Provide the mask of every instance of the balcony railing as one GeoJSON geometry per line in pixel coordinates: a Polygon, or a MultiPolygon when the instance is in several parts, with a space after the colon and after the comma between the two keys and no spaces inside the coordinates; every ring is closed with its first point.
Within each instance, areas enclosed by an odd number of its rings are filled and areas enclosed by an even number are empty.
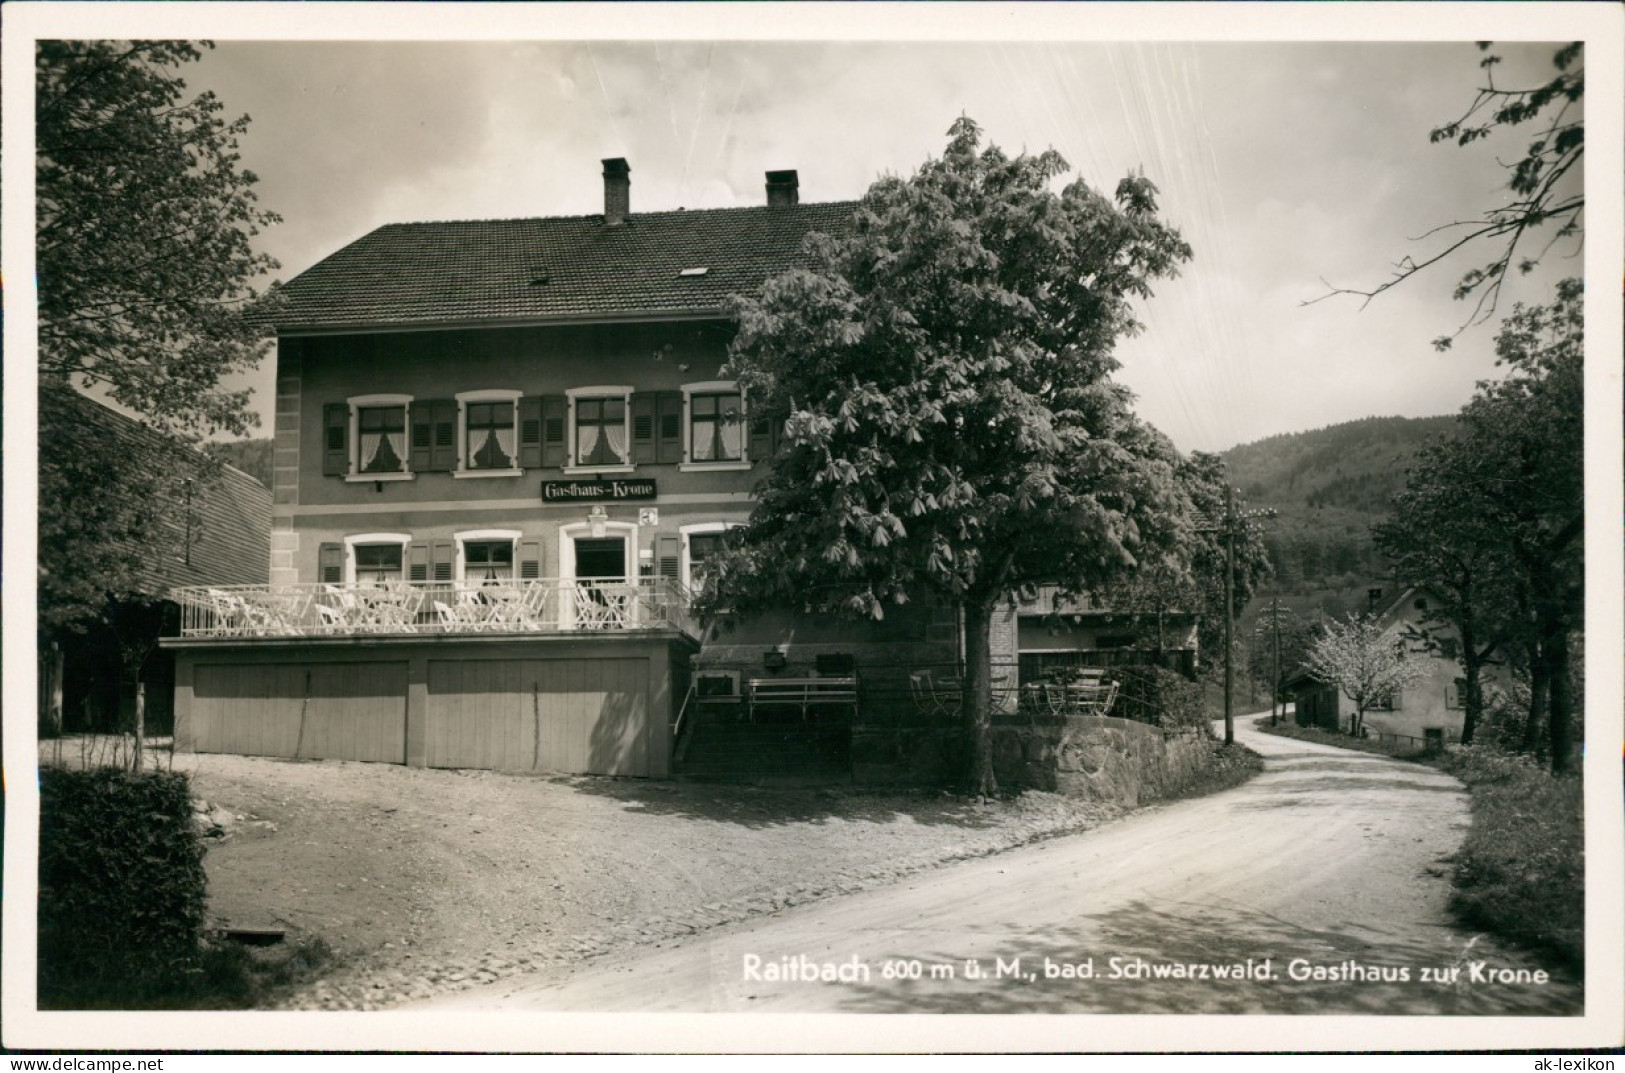
{"type": "Polygon", "coordinates": [[[697,636],[687,590],[677,581],[664,578],[620,580],[549,578],[480,583],[426,583],[385,582],[367,585],[226,586],[177,588],[172,596],[181,606],[181,631],[184,638],[271,638],[373,635],[590,632],[676,629],[697,636]]]}

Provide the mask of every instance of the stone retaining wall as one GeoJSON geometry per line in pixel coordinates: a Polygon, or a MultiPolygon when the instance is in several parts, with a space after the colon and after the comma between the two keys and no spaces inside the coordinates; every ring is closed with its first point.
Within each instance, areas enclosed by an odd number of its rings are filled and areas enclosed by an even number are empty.
{"type": "MultiPolygon", "coordinates": [[[[1012,714],[996,716],[991,730],[995,773],[1002,790],[1037,789],[1130,807],[1179,793],[1199,776],[1210,753],[1211,741],[1202,729],[1167,731],[1144,723],[1116,718],[1075,716],[1034,716],[1012,714]]],[[[925,721],[911,726],[857,725],[852,729],[853,782],[860,785],[945,785],[957,778],[965,763],[963,736],[958,728],[925,721]]]]}
{"type": "Polygon", "coordinates": [[[1166,731],[1144,723],[1109,717],[1068,716],[1017,721],[1001,720],[992,727],[995,772],[1001,787],[1048,790],[1078,797],[1118,803],[1130,807],[1175,794],[1195,780],[1209,756],[1209,740],[1201,729],[1166,731]]]}

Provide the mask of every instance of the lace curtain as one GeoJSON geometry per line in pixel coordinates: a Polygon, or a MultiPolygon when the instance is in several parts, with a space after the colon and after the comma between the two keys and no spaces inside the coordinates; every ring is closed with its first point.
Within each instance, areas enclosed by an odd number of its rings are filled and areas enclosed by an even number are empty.
{"type": "Polygon", "coordinates": [[[361,471],[366,472],[401,472],[404,468],[404,433],[398,432],[363,432],[360,437],[361,471]]]}

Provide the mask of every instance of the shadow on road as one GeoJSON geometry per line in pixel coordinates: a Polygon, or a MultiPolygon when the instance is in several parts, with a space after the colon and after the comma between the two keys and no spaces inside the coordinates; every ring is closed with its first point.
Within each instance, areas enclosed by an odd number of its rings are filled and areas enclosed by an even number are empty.
{"type": "Polygon", "coordinates": [[[984,975],[980,980],[965,979],[966,961],[954,951],[900,951],[894,956],[924,962],[927,978],[919,981],[873,979],[866,985],[846,985],[843,1007],[851,1012],[1016,1014],[1093,1012],[1132,1014],[1493,1015],[1568,1016],[1583,1013],[1580,983],[1566,975],[1547,984],[1474,981],[1471,965],[1510,967],[1515,963],[1478,951],[1474,940],[1461,939],[1453,956],[1440,958],[1449,941],[1421,944],[1384,933],[1380,926],[1333,930],[1308,928],[1246,907],[1181,905],[1163,908],[1137,902],[1069,926],[1013,938],[977,961],[984,975]],[[1254,974],[1238,979],[1155,974],[1176,965],[1239,967],[1254,974]],[[928,979],[932,963],[954,965],[954,981],[928,979]],[[1063,978],[1063,964],[1079,973],[1092,966],[1093,977],[1063,978]],[[1423,980],[1424,969],[1445,974],[1446,983],[1423,980]],[[1019,961],[1020,971],[998,975],[1000,961],[1007,970],[1019,961]]]}
{"type": "Polygon", "coordinates": [[[573,790],[620,801],[627,809],[652,814],[704,819],[756,828],[849,821],[883,823],[905,819],[921,825],[943,825],[979,831],[1009,824],[1011,803],[996,803],[986,806],[936,791],[871,792],[842,788],[784,788],[718,784],[684,783],[676,784],[594,778],[568,780],[573,790]]]}

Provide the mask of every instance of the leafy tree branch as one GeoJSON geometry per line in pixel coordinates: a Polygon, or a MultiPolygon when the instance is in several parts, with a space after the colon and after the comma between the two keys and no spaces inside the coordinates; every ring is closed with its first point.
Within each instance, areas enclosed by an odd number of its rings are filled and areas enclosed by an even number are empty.
{"type": "Polygon", "coordinates": [[[1555,52],[1552,61],[1556,74],[1536,87],[1504,88],[1495,83],[1495,70],[1503,57],[1490,52],[1491,42],[1479,42],[1484,81],[1463,113],[1432,130],[1429,141],[1465,146],[1548,115],[1547,122],[1518,158],[1500,165],[1511,173],[1506,187],[1513,196],[1504,204],[1486,209],[1476,217],[1448,222],[1410,240],[1417,243],[1448,232],[1460,232],[1443,246],[1421,255],[1407,254],[1396,263],[1390,278],[1372,288],[1337,287],[1325,282],[1327,293],[1301,304],[1311,305],[1335,296],[1358,296],[1367,303],[1424,271],[1483,241],[1491,243],[1495,251],[1489,260],[1464,272],[1452,293],[1456,300],[1474,299],[1472,312],[1453,334],[1434,339],[1435,348],[1445,351],[1462,332],[1495,315],[1508,275],[1530,273],[1559,241],[1572,240],[1577,255],[1583,239],[1584,192],[1571,190],[1564,181],[1576,173],[1584,154],[1584,122],[1571,117],[1584,95],[1583,43],[1574,41],[1555,52]],[[1518,255],[1532,232],[1555,223],[1554,232],[1535,255],[1518,255]]]}

